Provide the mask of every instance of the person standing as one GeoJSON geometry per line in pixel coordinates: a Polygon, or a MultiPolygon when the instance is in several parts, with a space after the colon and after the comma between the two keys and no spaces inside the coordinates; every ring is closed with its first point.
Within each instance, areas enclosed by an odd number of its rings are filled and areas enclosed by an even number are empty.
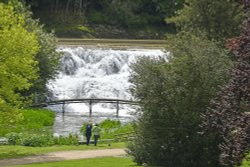
{"type": "Polygon", "coordinates": [[[95,124],[92,129],[92,132],[94,136],[94,145],[96,146],[97,145],[98,139],[100,136],[101,128],[97,125],[99,124],[95,124]]]}
{"type": "Polygon", "coordinates": [[[92,124],[90,123],[89,122],[86,126],[85,137],[86,135],[86,144],[89,145],[91,136],[92,136],[92,124]]]}

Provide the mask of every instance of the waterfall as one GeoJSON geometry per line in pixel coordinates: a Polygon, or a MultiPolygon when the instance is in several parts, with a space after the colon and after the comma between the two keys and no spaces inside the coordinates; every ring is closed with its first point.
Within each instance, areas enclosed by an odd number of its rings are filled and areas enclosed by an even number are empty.
{"type": "MultiPolygon", "coordinates": [[[[168,52],[158,49],[135,49],[119,50],[99,48],[69,47],[61,47],[57,49],[64,54],[61,60],[61,64],[60,71],[56,77],[56,78],[48,82],[47,86],[49,90],[53,95],[51,98],[55,100],[66,99],[91,98],[112,98],[117,99],[132,100],[133,98],[129,92],[129,89],[131,85],[128,80],[131,71],[130,64],[136,62],[137,58],[145,56],[156,58],[167,58],[168,52]]],[[[93,115],[101,115],[104,113],[110,113],[115,114],[116,105],[106,103],[104,104],[95,104],[93,107],[93,115]]],[[[78,103],[66,104],[66,113],[80,113],[88,115],[89,109],[88,104],[78,103]]],[[[128,105],[120,105],[120,116],[130,116],[131,107],[128,105]]],[[[60,111],[61,107],[50,107],[54,110],[60,111]]]]}

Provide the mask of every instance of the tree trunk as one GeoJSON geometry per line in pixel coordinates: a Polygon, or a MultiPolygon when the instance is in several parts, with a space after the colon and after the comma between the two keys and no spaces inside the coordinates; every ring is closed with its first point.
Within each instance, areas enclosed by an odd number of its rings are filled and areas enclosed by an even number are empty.
{"type": "Polygon", "coordinates": [[[72,0],[67,0],[66,8],[66,12],[68,15],[70,6],[72,0]]]}
{"type": "Polygon", "coordinates": [[[55,9],[55,13],[57,13],[59,8],[59,0],[56,0],[55,9]]]}
{"type": "Polygon", "coordinates": [[[82,0],[79,0],[79,16],[82,16],[82,12],[83,4],[82,0]]]}

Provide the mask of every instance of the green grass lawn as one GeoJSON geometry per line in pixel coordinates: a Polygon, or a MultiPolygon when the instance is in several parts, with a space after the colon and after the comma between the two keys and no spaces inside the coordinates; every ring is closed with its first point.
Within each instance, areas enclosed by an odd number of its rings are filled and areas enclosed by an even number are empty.
{"type": "Polygon", "coordinates": [[[133,162],[131,158],[125,157],[107,157],[103,158],[96,158],[77,160],[73,160],[57,162],[47,163],[37,164],[25,165],[17,166],[20,167],[140,167],[133,162]]]}
{"type": "Polygon", "coordinates": [[[18,146],[0,146],[0,159],[9,158],[21,157],[29,155],[36,155],[51,152],[59,151],[76,150],[89,150],[98,149],[117,148],[123,148],[125,147],[125,143],[121,143],[123,142],[119,143],[111,143],[111,146],[107,146],[109,145],[105,143],[101,144],[101,143],[96,146],[92,145],[88,146],[84,145],[74,146],[59,146],[41,147],[36,147],[18,146]]]}

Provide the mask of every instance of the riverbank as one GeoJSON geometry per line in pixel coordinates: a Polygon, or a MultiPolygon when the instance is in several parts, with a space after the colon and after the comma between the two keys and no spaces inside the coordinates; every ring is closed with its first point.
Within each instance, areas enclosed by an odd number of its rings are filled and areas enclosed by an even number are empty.
{"type": "Polygon", "coordinates": [[[62,38],[95,38],[116,39],[136,39],[140,40],[155,39],[164,39],[166,33],[175,33],[173,29],[173,28],[166,26],[149,26],[137,28],[129,28],[131,29],[121,27],[105,25],[98,24],[96,25],[64,25],[47,27],[45,28],[49,31],[53,30],[55,33],[57,37],[62,38]]]}
{"type": "Polygon", "coordinates": [[[71,46],[75,47],[84,45],[90,47],[110,48],[117,49],[131,49],[136,48],[155,49],[164,49],[166,45],[166,40],[159,40],[153,39],[149,40],[135,39],[116,39],[98,38],[100,39],[94,38],[57,38],[59,47],[60,46],[71,46]]]}

